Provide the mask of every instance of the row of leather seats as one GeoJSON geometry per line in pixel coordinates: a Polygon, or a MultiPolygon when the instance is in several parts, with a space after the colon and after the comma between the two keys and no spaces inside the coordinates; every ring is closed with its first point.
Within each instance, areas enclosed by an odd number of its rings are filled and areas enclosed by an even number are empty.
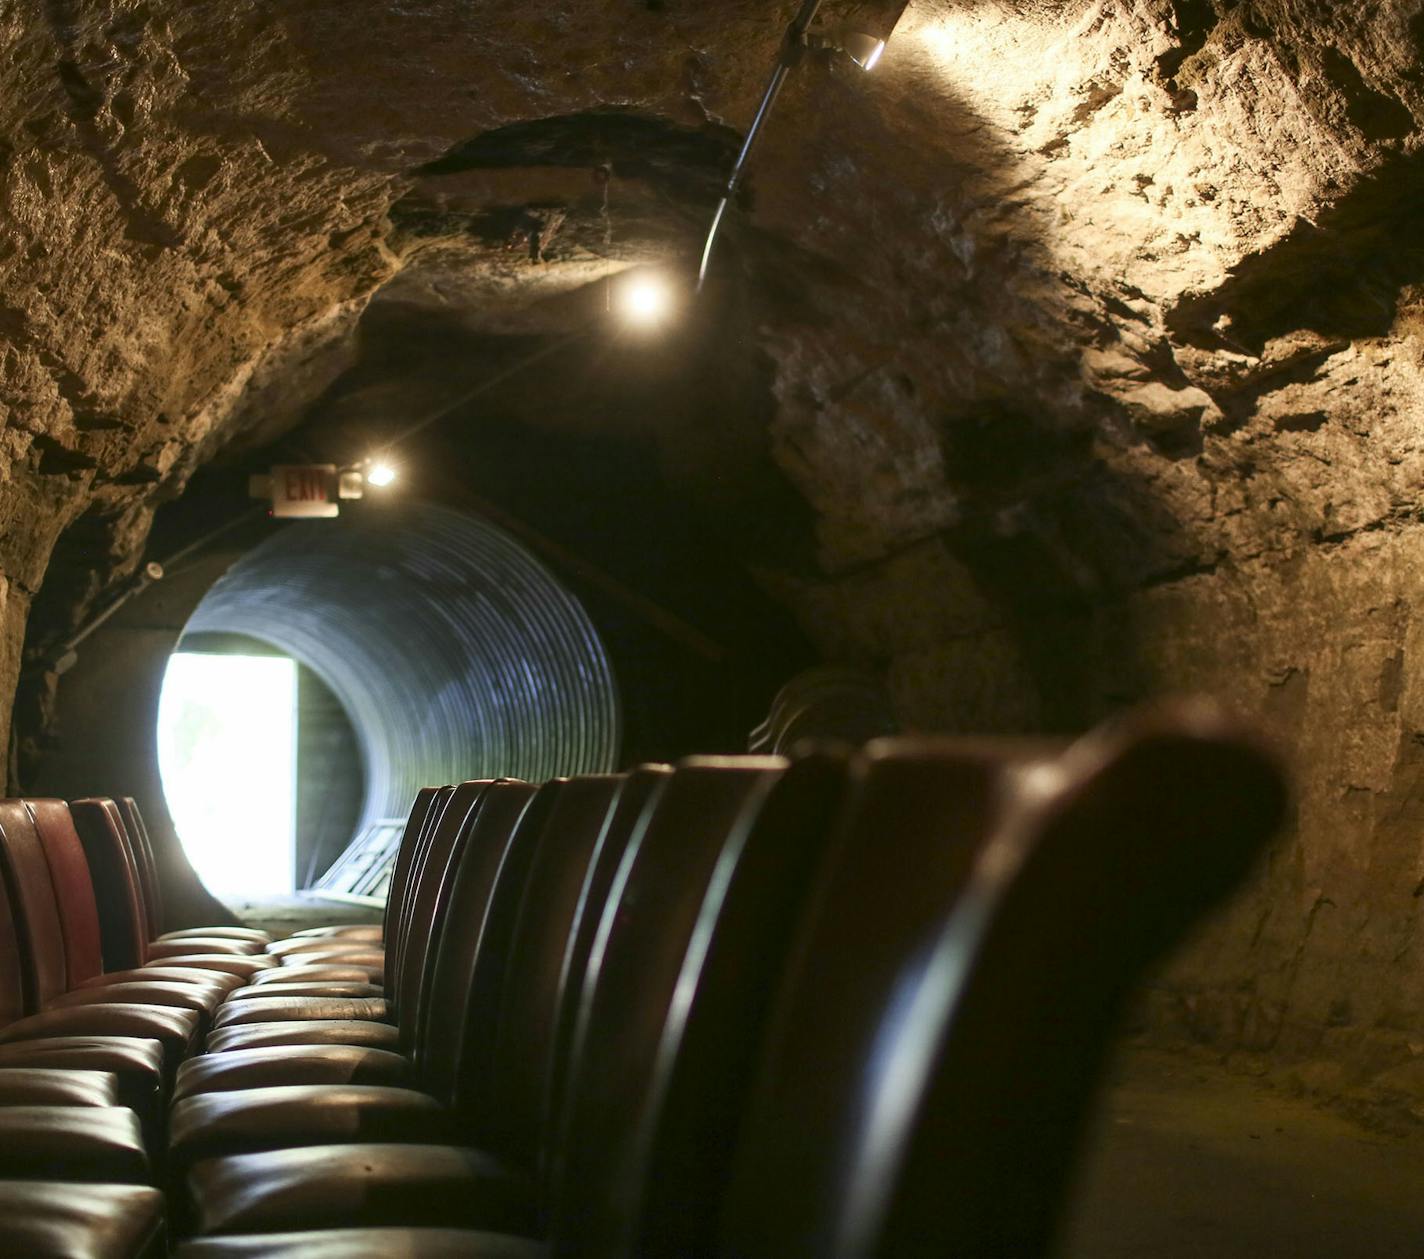
{"type": "Polygon", "coordinates": [[[173,1073],[201,1037],[206,1022],[227,992],[254,969],[276,966],[275,959],[242,957],[263,945],[254,934],[239,928],[159,933],[161,895],[148,834],[133,800],[0,800],[0,1221],[0,1254],[159,1254],[165,1233],[163,1198],[157,1189],[137,1187],[159,1178],[165,1139],[165,1109],[173,1073]]]}
{"type": "MultiPolygon", "coordinates": [[[[159,1040],[172,1081],[166,1148],[152,1152],[182,1259],[312,1255],[669,1256],[1035,1255],[1047,1246],[1080,1121],[1118,1009],[1141,972],[1240,877],[1283,810],[1281,779],[1272,761],[1215,708],[1179,705],[1149,713],[1062,750],[958,742],[882,742],[854,755],[711,759],[545,783],[477,782],[420,793],[400,851],[383,933],[327,929],[273,943],[234,931],[222,952],[178,954],[246,964],[188,984],[190,1001],[147,1006],[133,990],[127,1036],[159,1040]],[[167,1039],[138,1032],[145,1008],[182,1023],[167,1039]]],[[[95,1208],[69,1230],[67,1253],[142,1257],[161,1247],[153,1191],[91,1182],[81,1193],[95,1208]]],[[[49,1219],[56,1179],[97,1181],[142,1179],[137,1164],[107,1159],[66,1136],[39,1183],[0,1185],[19,1222],[49,1219]]],[[[14,933],[19,954],[41,948],[88,965],[59,909],[57,938],[14,933]]],[[[11,900],[20,896],[7,813],[0,813],[11,900]]],[[[168,983],[132,977],[86,991],[168,983]]],[[[85,1005],[20,1018],[15,1029],[85,1005]]]]}

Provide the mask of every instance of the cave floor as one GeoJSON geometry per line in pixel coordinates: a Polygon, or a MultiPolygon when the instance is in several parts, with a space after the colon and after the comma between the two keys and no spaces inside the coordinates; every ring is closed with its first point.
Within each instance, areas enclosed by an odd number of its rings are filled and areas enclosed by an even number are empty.
{"type": "Polygon", "coordinates": [[[1216,1065],[1154,1051],[1133,1050],[1124,1054],[1099,1116],[1059,1259],[1258,1259],[1285,1255],[1296,1259],[1369,1259],[1424,1255],[1424,1127],[1406,1136],[1379,1131],[1216,1065]]]}

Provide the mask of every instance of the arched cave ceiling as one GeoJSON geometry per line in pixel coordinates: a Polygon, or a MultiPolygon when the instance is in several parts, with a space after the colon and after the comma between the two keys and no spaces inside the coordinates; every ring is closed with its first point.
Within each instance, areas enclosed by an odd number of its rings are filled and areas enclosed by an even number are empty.
{"type": "MultiPolygon", "coordinates": [[[[927,724],[1023,725],[1076,713],[1077,698],[1043,698],[1045,665],[1021,631],[1046,607],[1074,610],[1263,558],[1274,561],[1413,517],[1419,472],[1418,120],[1424,110],[1420,16],[1414,0],[1345,6],[1313,0],[829,1],[822,23],[894,34],[875,75],[813,61],[793,79],[761,149],[722,263],[750,296],[737,312],[771,369],[770,457],[815,514],[815,563],[762,576],[801,613],[828,655],[896,663],[972,635],[1005,678],[979,696],[933,682],[964,663],[936,657],[901,680],[908,715],[927,724]]],[[[95,570],[71,596],[77,606],[137,561],[153,510],[223,448],[279,434],[352,361],[352,328],[370,301],[458,309],[475,328],[545,332],[567,325],[598,279],[632,263],[693,261],[720,178],[755,107],[792,4],[585,0],[508,4],[49,1],[0,7],[3,193],[0,247],[3,436],[0,559],[7,585],[6,675],[14,677],[26,615],[58,532],[75,523],[95,570]]]]}

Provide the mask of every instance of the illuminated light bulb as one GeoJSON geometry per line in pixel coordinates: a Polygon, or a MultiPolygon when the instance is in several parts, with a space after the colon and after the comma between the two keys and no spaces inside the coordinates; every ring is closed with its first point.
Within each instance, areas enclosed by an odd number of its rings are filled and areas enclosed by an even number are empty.
{"type": "Polygon", "coordinates": [[[673,302],[671,290],[666,282],[658,276],[643,274],[628,281],[622,286],[619,296],[619,305],[626,322],[643,327],[652,327],[662,322],[671,312],[673,302]]]}
{"type": "Polygon", "coordinates": [[[367,483],[379,489],[391,485],[397,478],[396,468],[385,462],[377,462],[372,465],[366,475],[367,483]]]}
{"type": "Polygon", "coordinates": [[[872,71],[878,63],[886,48],[886,41],[866,34],[856,33],[845,36],[843,43],[844,50],[854,63],[867,72],[872,71]]]}

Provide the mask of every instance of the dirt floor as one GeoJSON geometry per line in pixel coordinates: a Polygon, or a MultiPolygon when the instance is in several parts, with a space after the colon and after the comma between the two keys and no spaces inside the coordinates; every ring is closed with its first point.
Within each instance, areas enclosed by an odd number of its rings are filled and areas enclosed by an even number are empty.
{"type": "Polygon", "coordinates": [[[1133,1051],[1125,1055],[1104,1101],[1060,1259],[1379,1259],[1424,1256],[1424,1126],[1409,1135],[1388,1135],[1216,1065],[1155,1052],[1133,1051]]]}

